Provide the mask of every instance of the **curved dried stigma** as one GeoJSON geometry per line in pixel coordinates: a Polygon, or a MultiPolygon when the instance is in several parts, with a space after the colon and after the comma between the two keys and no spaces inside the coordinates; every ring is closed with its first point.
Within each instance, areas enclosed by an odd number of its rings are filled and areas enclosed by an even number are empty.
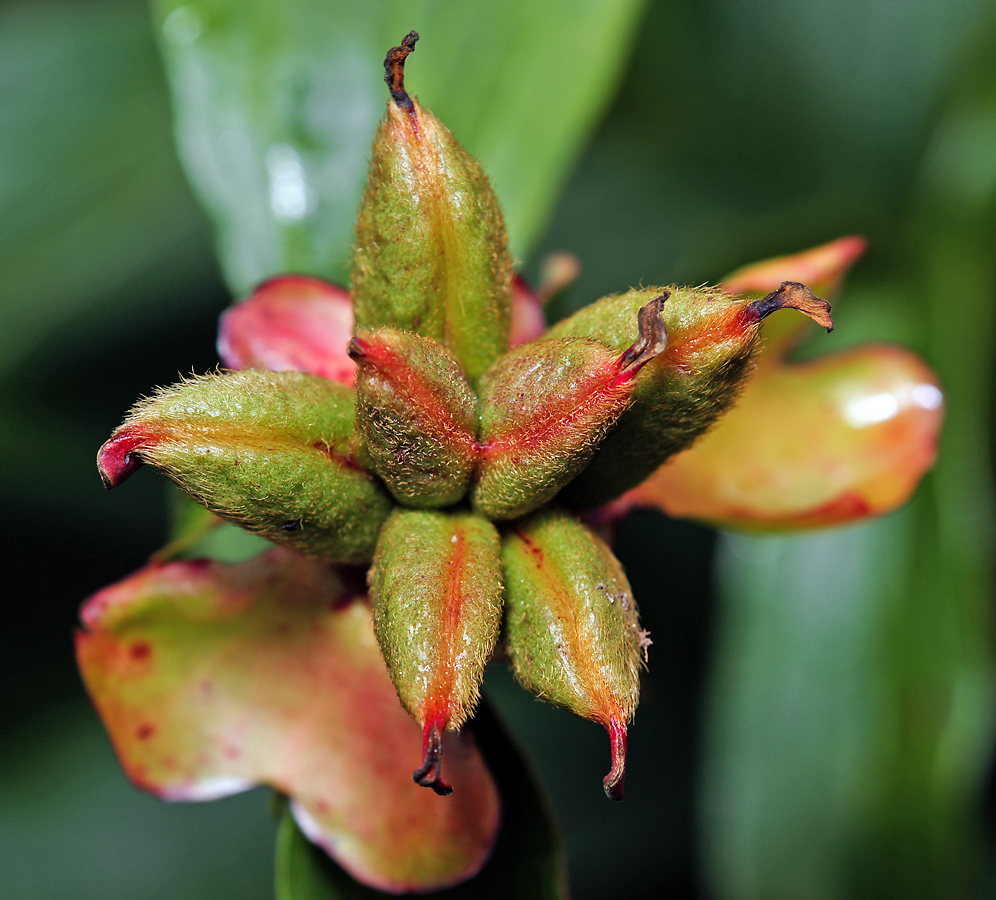
{"type": "Polygon", "coordinates": [[[447,796],[453,792],[453,787],[442,778],[443,739],[443,729],[438,722],[427,722],[423,730],[423,764],[413,772],[412,777],[413,781],[423,787],[429,787],[437,794],[441,796],[447,796]]]}
{"type": "Polygon", "coordinates": [[[386,55],[384,62],[385,73],[384,80],[388,84],[392,98],[398,105],[410,110],[414,107],[404,87],[404,66],[406,58],[412,53],[419,38],[419,34],[413,29],[403,40],[400,46],[392,47],[386,55]]]}
{"type": "MultiPolygon", "coordinates": [[[[632,402],[615,427],[598,448],[589,466],[564,490],[562,501],[576,508],[585,509],[603,505],[644,480],[674,454],[688,447],[730,408],[752,371],[752,362],[760,345],[760,322],[778,309],[795,308],[830,328],[829,305],[799,283],[787,282],[762,299],[743,299],[717,289],[671,288],[668,303],[660,309],[667,326],[667,345],[642,372],[633,391],[632,402]]],[[[621,349],[632,341],[632,315],[662,292],[654,287],[602,299],[553,327],[548,334],[558,337],[572,335],[592,337],[621,349]]]]}
{"type": "Polygon", "coordinates": [[[775,311],[790,308],[798,310],[825,328],[828,333],[834,328],[830,305],[827,301],[817,297],[806,285],[785,280],[777,290],[752,303],[752,308],[762,320],[775,311]]]}
{"type": "Polygon", "coordinates": [[[638,369],[666,350],[668,339],[667,327],[662,315],[664,304],[671,294],[670,289],[664,289],[662,293],[642,306],[638,313],[639,338],[620,358],[621,368],[627,370],[638,369]]]}
{"type": "Polygon", "coordinates": [[[499,203],[478,161],[469,155],[450,132],[404,88],[403,66],[418,37],[414,32],[386,55],[385,68],[392,96],[372,144],[368,180],[357,216],[352,279],[352,292],[357,328],[373,329],[388,326],[438,340],[456,355],[472,384],[510,346],[512,259],[499,203]]]}

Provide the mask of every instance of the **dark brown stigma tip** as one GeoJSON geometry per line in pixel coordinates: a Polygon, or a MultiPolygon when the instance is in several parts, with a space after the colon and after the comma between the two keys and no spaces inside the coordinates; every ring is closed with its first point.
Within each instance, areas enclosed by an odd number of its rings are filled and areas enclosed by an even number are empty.
{"type": "Polygon", "coordinates": [[[348,356],[355,361],[358,362],[367,358],[366,346],[363,341],[356,337],[352,337],[347,345],[346,350],[348,356]]]}
{"type": "Polygon", "coordinates": [[[638,322],[639,336],[636,342],[624,352],[620,360],[620,369],[630,372],[638,371],[644,365],[666,349],[668,341],[668,331],[662,315],[664,304],[670,296],[670,290],[665,289],[662,293],[641,307],[638,313],[638,322]]]}
{"type": "Polygon", "coordinates": [[[392,98],[400,106],[410,111],[413,107],[412,102],[404,87],[404,66],[406,58],[413,52],[416,43],[419,39],[418,33],[413,30],[403,40],[400,46],[392,47],[388,52],[384,60],[385,80],[389,87],[392,98]]]}
{"type": "Polygon", "coordinates": [[[777,290],[770,293],[753,304],[753,309],[762,319],[779,309],[792,308],[797,309],[825,328],[830,333],[834,327],[830,304],[817,296],[806,286],[800,283],[785,281],[777,290]]]}
{"type": "Polygon", "coordinates": [[[413,772],[413,781],[421,786],[430,787],[440,796],[447,796],[453,792],[453,787],[444,781],[442,777],[442,759],[443,755],[442,730],[436,722],[426,723],[423,738],[423,762],[420,768],[413,772]]]}
{"type": "Polygon", "coordinates": [[[622,801],[624,796],[625,772],[627,748],[627,731],[625,723],[615,720],[611,720],[607,728],[611,743],[612,766],[610,771],[603,780],[603,784],[606,795],[614,801],[622,801]]]}

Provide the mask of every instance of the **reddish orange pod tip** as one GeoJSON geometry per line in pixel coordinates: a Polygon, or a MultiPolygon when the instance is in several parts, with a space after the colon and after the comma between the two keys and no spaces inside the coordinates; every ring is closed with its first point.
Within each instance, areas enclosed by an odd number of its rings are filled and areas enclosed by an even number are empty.
{"type": "Polygon", "coordinates": [[[592,530],[568,514],[547,509],[505,528],[502,547],[506,594],[506,645],[517,679],[540,698],[601,724],[611,737],[612,767],[603,784],[610,799],[621,800],[624,788],[627,726],[636,710],[639,697],[639,672],[650,644],[649,635],[639,625],[637,610],[626,576],[609,548],[592,530]]]}
{"type": "Polygon", "coordinates": [[[369,576],[376,634],[400,701],[423,730],[423,764],[412,774],[415,781],[442,794],[451,791],[442,774],[443,731],[459,729],[475,708],[485,665],[493,653],[501,620],[502,590],[499,535],[490,521],[471,513],[396,509],[382,530],[369,576]]]}

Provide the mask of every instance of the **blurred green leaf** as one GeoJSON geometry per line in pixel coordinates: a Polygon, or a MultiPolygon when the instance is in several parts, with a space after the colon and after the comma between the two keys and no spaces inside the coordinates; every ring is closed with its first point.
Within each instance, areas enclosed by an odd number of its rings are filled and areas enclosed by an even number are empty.
{"type": "Polygon", "coordinates": [[[243,562],[274,547],[272,543],[216,516],[177,488],[170,485],[171,523],[168,543],[153,554],[152,559],[158,561],[205,558],[228,563],[243,562]]]}
{"type": "Polygon", "coordinates": [[[333,876],[327,874],[320,858],[321,851],[309,842],[297,826],[289,809],[285,806],[278,829],[276,845],[276,900],[342,900],[345,895],[336,887],[335,880],[350,881],[349,877],[340,870],[333,876]]]}
{"type": "Polygon", "coordinates": [[[166,804],[132,787],[123,776],[103,728],[89,704],[80,696],[71,703],[44,711],[17,734],[4,733],[0,749],[0,896],[14,900],[255,900],[271,899],[273,870],[270,853],[276,828],[267,813],[267,791],[256,790],[208,804],[166,804]]]}
{"type": "Polygon", "coordinates": [[[200,215],[186,188],[172,147],[166,94],[144,5],[123,0],[98,0],[85,3],[6,4],[0,8],[0,118],[4,123],[4,139],[0,144],[0,291],[4,326],[0,335],[0,376],[5,375],[48,337],[74,320],[86,332],[86,319],[100,303],[117,304],[117,312],[129,300],[112,294],[157,266],[170,283],[170,302],[183,305],[188,287],[213,272],[200,215]]]}
{"type": "Polygon", "coordinates": [[[983,845],[978,800],[986,778],[996,726],[996,676],[992,646],[994,504],[990,447],[996,271],[992,250],[996,226],[996,174],[992,140],[996,132],[996,30],[989,29],[972,64],[946,103],[921,167],[920,194],[909,213],[908,251],[895,254],[886,294],[899,290],[927,321],[922,347],[946,387],[948,415],[938,464],[907,511],[852,530],[777,541],[728,537],[723,541],[720,572],[726,610],[715,675],[704,803],[708,867],[718,897],[731,898],[963,897],[978,889],[983,845]]]}
{"type": "Polygon", "coordinates": [[[267,276],[288,270],[345,281],[354,220],[363,184],[370,140],[389,96],[381,81],[384,54],[413,28],[423,37],[406,72],[406,83],[484,163],[504,207],[515,253],[525,254],[544,227],[572,162],[615,87],[645,0],[568,0],[471,3],[466,0],[379,0],[363,4],[293,0],[277,4],[262,0],[155,0],[162,44],[173,94],[179,143],[189,176],[215,226],[222,265],[232,290],[240,295],[267,276]]]}
{"type": "MultiPolygon", "coordinates": [[[[481,704],[470,727],[498,784],[502,799],[502,826],[492,857],[479,874],[469,881],[450,889],[421,895],[429,900],[508,900],[568,900],[564,853],[559,832],[545,797],[521,752],[486,701],[481,704]]],[[[276,852],[276,900],[375,900],[389,895],[356,883],[323,852],[309,843],[297,827],[289,811],[285,811],[279,827],[276,852]]]]}

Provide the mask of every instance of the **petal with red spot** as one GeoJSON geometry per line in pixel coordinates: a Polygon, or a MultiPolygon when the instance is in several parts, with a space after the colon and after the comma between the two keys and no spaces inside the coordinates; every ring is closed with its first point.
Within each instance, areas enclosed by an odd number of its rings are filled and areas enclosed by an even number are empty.
{"type": "Polygon", "coordinates": [[[130,779],[137,785],[167,800],[203,800],[230,794],[264,782],[289,795],[302,828],[359,881],[386,891],[424,891],[459,882],[475,874],[488,858],[498,830],[501,803],[493,780],[470,737],[447,735],[447,773],[456,790],[452,797],[441,798],[411,782],[411,748],[420,739],[419,729],[399,704],[373,634],[370,610],[343,570],[278,549],[245,563],[231,565],[205,561],[154,564],[97,593],[84,605],[76,645],[82,675],[130,779]]]}

